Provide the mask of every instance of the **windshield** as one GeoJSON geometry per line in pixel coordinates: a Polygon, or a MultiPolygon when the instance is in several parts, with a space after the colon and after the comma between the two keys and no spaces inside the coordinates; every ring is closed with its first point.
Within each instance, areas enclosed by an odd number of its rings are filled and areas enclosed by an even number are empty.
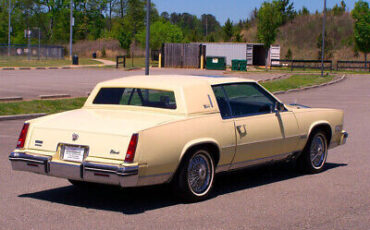
{"type": "Polygon", "coordinates": [[[101,88],[94,100],[92,104],[98,104],[121,105],[126,105],[139,106],[160,108],[165,109],[176,109],[176,105],[175,96],[173,91],[155,90],[151,89],[135,88],[101,88]]]}

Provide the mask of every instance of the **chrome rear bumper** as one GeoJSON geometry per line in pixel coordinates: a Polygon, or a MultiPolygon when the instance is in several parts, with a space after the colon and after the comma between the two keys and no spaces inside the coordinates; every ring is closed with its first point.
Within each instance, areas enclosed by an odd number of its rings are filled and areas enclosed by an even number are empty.
{"type": "Polygon", "coordinates": [[[13,170],[21,171],[25,171],[57,177],[76,180],[99,183],[118,185],[122,187],[135,187],[138,183],[138,176],[139,166],[125,166],[119,165],[101,164],[89,162],[83,162],[82,164],[59,162],[52,161],[52,157],[37,156],[19,152],[12,152],[9,157],[13,170]]]}

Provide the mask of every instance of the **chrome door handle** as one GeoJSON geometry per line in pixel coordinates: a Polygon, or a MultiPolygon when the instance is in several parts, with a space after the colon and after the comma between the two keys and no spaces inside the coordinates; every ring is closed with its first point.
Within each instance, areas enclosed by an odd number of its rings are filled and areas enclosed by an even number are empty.
{"type": "Polygon", "coordinates": [[[246,129],[246,125],[244,124],[242,125],[240,125],[236,126],[236,127],[238,131],[241,136],[245,136],[247,133],[246,129]]]}

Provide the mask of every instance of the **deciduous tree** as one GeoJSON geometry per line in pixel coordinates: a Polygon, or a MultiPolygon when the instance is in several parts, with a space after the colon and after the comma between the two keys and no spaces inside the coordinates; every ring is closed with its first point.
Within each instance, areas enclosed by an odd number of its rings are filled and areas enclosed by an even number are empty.
{"type": "MultiPolygon", "coordinates": [[[[157,21],[152,24],[150,28],[150,45],[151,49],[160,49],[163,43],[178,43],[182,41],[183,39],[183,35],[181,30],[178,26],[174,25],[167,21],[157,21]]],[[[145,29],[136,35],[137,39],[142,46],[145,47],[146,30],[145,29]]]]}
{"type": "Polygon", "coordinates": [[[368,2],[366,2],[361,0],[357,2],[356,1],[354,9],[352,11],[352,16],[355,22],[354,23],[354,35],[355,45],[357,49],[358,50],[364,53],[365,57],[365,68],[367,68],[367,55],[370,51],[370,11],[368,2]]]}
{"type": "Polygon", "coordinates": [[[270,48],[271,45],[275,42],[278,31],[278,29],[282,22],[282,15],[281,13],[274,3],[266,2],[264,2],[258,12],[258,16],[257,31],[258,40],[264,44],[264,47],[266,51],[266,60],[265,67],[267,71],[268,65],[268,52],[270,48]]]}

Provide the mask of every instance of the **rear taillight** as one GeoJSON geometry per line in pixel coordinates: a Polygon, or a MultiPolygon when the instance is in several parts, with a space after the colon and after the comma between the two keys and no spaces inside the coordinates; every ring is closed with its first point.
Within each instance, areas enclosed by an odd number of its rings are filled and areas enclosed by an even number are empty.
{"type": "Polygon", "coordinates": [[[138,134],[133,134],[129,143],[129,145],[126,153],[125,162],[128,163],[132,163],[134,159],[135,155],[136,148],[138,141],[138,134]]]}
{"type": "Polygon", "coordinates": [[[24,124],[19,137],[16,148],[24,148],[25,141],[26,139],[29,126],[29,124],[28,123],[24,123],[24,124]]]}

